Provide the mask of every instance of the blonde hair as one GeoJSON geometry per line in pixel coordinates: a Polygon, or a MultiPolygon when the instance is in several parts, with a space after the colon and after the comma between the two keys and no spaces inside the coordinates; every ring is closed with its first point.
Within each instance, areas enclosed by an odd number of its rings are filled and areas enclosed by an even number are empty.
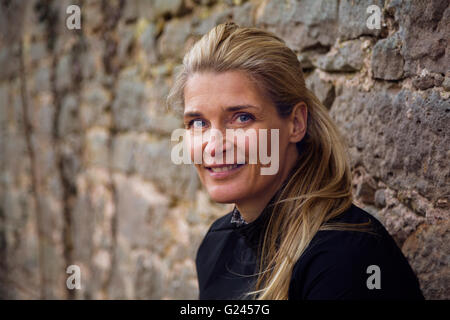
{"type": "Polygon", "coordinates": [[[209,71],[216,72],[242,70],[253,80],[272,101],[281,117],[286,117],[291,113],[293,106],[302,101],[306,103],[308,111],[307,132],[301,143],[297,143],[299,151],[299,160],[291,172],[293,173],[275,200],[272,211],[277,213],[270,216],[259,253],[259,271],[254,290],[247,294],[260,299],[287,299],[290,281],[294,265],[319,230],[346,230],[367,231],[366,225],[329,223],[327,221],[339,215],[348,209],[352,203],[351,180],[351,173],[346,145],[337,128],[329,116],[327,110],[311,91],[306,88],[302,69],[295,53],[286,45],[284,41],[271,32],[251,27],[242,28],[233,22],[227,22],[217,26],[198,40],[184,57],[182,67],[167,98],[168,105],[172,107],[184,108],[184,88],[189,76],[197,72],[209,71]]]}

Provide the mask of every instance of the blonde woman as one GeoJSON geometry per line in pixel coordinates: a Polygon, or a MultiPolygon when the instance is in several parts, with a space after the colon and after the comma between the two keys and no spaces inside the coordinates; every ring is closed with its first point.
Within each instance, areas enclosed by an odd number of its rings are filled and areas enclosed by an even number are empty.
{"type": "Polygon", "coordinates": [[[352,203],[351,173],[345,144],[325,108],[306,87],[301,67],[295,53],[288,48],[282,39],[272,33],[256,28],[242,28],[231,21],[217,26],[199,40],[186,55],[167,100],[170,106],[183,108],[185,125],[191,156],[200,150],[202,158],[194,164],[200,179],[212,199],[219,203],[234,203],[234,209],[211,225],[198,250],[196,262],[201,299],[423,299],[416,276],[400,250],[379,221],[352,203]],[[273,163],[262,162],[259,154],[256,162],[249,161],[253,147],[261,148],[265,142],[273,163]],[[250,139],[251,135],[244,135],[244,144],[238,145],[237,135],[252,131],[257,134],[250,139]],[[277,169],[268,174],[261,173],[271,165],[277,169]],[[239,151],[244,153],[244,162],[236,161],[239,151]],[[237,134],[227,136],[227,130],[237,134]]]}

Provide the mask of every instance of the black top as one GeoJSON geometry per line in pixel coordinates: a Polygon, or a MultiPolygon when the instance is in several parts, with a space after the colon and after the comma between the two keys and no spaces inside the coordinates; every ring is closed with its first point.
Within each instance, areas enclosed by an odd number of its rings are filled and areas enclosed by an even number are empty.
{"type": "MultiPolygon", "coordinates": [[[[332,220],[336,222],[363,223],[372,220],[373,233],[357,231],[319,231],[294,266],[289,287],[288,299],[332,299],[424,299],[416,276],[398,246],[380,222],[366,211],[352,204],[348,210],[332,220]]],[[[256,258],[258,247],[271,210],[266,207],[258,218],[251,223],[247,223],[239,218],[239,212],[236,207],[229,213],[215,221],[209,229],[198,250],[196,260],[200,299],[245,299],[244,294],[253,289],[257,276],[253,274],[258,273],[256,258]]],[[[273,203],[275,196],[269,203],[273,203]]]]}

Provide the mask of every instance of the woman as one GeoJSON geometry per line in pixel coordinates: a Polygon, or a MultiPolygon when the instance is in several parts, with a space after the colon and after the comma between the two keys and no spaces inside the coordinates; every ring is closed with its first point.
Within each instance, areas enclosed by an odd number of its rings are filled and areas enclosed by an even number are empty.
{"type": "Polygon", "coordinates": [[[184,57],[183,64],[168,98],[168,105],[184,107],[184,121],[192,156],[200,147],[203,157],[201,163],[195,163],[199,178],[213,200],[220,203],[234,203],[234,210],[213,223],[199,247],[196,260],[200,294],[200,299],[240,299],[244,298],[277,299],[423,299],[417,279],[404,256],[381,224],[366,212],[352,204],[351,173],[344,143],[325,108],[306,87],[300,64],[294,52],[289,49],[281,39],[269,32],[255,28],[242,28],[231,21],[217,26],[199,40],[184,57]],[[260,158],[254,163],[249,162],[251,147],[268,142],[272,160],[276,159],[277,172],[263,175],[261,170],[273,164],[263,163],[260,158]],[[248,135],[244,144],[239,145],[235,135],[224,139],[226,130],[261,133],[263,128],[269,134],[259,135],[252,141],[248,135]],[[235,160],[239,150],[245,153],[245,163],[241,164],[235,160]],[[212,130],[223,134],[213,139],[212,130]],[[234,154],[230,161],[225,159],[228,153],[234,154]],[[193,143],[200,135],[202,143],[193,143]],[[276,143],[270,138],[277,134],[276,143]]]}

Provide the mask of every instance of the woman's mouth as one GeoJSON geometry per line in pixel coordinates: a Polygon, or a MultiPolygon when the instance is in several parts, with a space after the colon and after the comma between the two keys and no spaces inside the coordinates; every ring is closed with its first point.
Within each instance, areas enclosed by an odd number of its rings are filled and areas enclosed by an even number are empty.
{"type": "Polygon", "coordinates": [[[227,177],[232,174],[233,174],[239,170],[245,165],[243,164],[235,164],[231,165],[222,165],[211,167],[206,167],[205,165],[205,168],[209,173],[211,177],[216,178],[223,178],[227,177]]]}

